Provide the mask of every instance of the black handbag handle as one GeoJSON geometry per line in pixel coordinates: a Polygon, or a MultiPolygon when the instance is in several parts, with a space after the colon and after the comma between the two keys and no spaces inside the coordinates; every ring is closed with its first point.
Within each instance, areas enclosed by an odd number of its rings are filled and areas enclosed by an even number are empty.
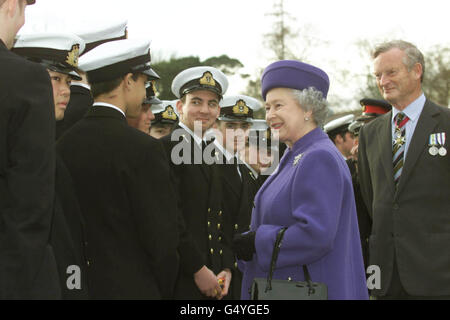
{"type": "MultiPolygon", "coordinates": [[[[280,249],[281,245],[282,239],[287,228],[285,227],[281,228],[277,235],[272,255],[269,273],[267,278],[267,282],[265,290],[265,292],[272,290],[272,281],[273,273],[275,269],[276,263],[280,249]]],[[[312,280],[306,265],[303,265],[303,271],[305,280],[307,283],[309,290],[309,295],[314,294],[315,290],[313,286],[312,280]]]]}

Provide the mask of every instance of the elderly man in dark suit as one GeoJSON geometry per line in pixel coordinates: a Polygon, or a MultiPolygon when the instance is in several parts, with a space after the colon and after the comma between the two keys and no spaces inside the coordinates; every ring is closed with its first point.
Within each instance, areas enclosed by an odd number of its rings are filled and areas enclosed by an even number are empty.
{"type": "Polygon", "coordinates": [[[392,104],[393,110],[363,126],[360,131],[359,148],[359,170],[362,193],[373,220],[372,232],[370,238],[370,264],[380,266],[381,285],[375,288],[373,295],[382,298],[406,299],[423,298],[450,298],[450,256],[447,251],[450,243],[450,159],[447,154],[448,144],[445,137],[450,131],[450,109],[438,106],[426,98],[422,91],[421,85],[425,68],[423,54],[413,45],[404,41],[393,41],[379,45],[374,52],[374,72],[379,89],[385,100],[392,104]]]}
{"type": "Polygon", "coordinates": [[[51,84],[48,72],[42,66],[26,60],[10,52],[16,34],[25,21],[24,12],[27,4],[32,4],[36,1],[14,0],[0,0],[0,157],[0,299],[51,299],[60,298],[60,289],[53,249],[49,244],[49,240],[54,194],[54,178],[55,162],[54,141],[55,119],[51,84]]]}
{"type": "Polygon", "coordinates": [[[86,115],[62,136],[57,145],[57,149],[72,176],[74,186],[86,224],[89,262],[88,273],[90,296],[95,299],[151,299],[172,298],[175,281],[178,271],[178,232],[176,226],[177,209],[172,200],[174,191],[170,183],[170,168],[162,146],[159,141],[127,125],[126,115],[137,116],[146,96],[145,84],[154,73],[150,66],[149,42],[133,40],[118,40],[100,45],[85,55],[80,60],[80,68],[87,71],[95,102],[86,115]]]}

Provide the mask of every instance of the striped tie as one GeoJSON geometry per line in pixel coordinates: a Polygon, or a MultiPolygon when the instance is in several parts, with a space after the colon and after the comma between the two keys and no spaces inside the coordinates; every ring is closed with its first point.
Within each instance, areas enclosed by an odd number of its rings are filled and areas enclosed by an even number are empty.
{"type": "Polygon", "coordinates": [[[401,112],[397,114],[395,121],[395,127],[393,147],[393,162],[394,180],[397,188],[402,171],[404,162],[404,154],[406,138],[405,137],[405,125],[410,119],[403,113],[401,112]]]}

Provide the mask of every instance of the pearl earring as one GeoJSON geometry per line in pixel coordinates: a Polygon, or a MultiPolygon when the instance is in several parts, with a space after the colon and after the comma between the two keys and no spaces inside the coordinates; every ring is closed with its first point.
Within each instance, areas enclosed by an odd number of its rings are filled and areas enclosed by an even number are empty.
{"type": "Polygon", "coordinates": [[[309,118],[307,117],[304,118],[305,121],[309,121],[309,118]]]}

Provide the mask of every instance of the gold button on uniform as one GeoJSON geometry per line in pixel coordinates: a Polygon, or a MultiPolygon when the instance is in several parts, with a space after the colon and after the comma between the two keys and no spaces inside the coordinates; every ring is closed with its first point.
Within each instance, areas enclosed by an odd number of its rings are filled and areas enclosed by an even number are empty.
{"type": "Polygon", "coordinates": [[[210,250],[211,255],[212,254],[214,253],[214,249],[212,247],[210,250]]]}
{"type": "Polygon", "coordinates": [[[220,222],[218,225],[217,223],[217,229],[220,230],[221,226],[220,222]]]}
{"type": "Polygon", "coordinates": [[[220,235],[218,238],[219,243],[222,239],[222,237],[220,235]]]}
{"type": "Polygon", "coordinates": [[[208,238],[209,238],[210,242],[212,239],[212,235],[210,234],[208,238]]]}
{"type": "Polygon", "coordinates": [[[221,216],[222,215],[222,211],[219,211],[218,215],[221,216]]]}
{"type": "Polygon", "coordinates": [[[211,225],[210,221],[208,221],[208,227],[212,226],[211,225]]]}
{"type": "Polygon", "coordinates": [[[219,254],[222,255],[223,253],[222,249],[221,251],[220,249],[219,254]]]}
{"type": "Polygon", "coordinates": [[[238,224],[235,224],[234,228],[235,226],[235,230],[238,230],[238,224]]]}

